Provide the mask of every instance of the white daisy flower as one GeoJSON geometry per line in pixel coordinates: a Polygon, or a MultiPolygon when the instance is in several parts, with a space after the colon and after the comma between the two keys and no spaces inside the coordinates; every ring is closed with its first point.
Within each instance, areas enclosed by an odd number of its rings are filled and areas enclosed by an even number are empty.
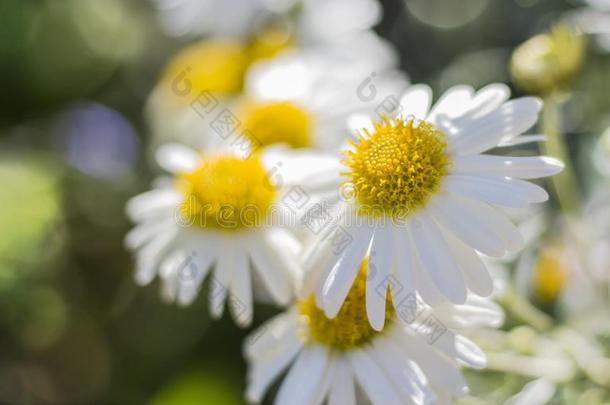
{"type": "Polygon", "coordinates": [[[272,300],[280,304],[287,304],[292,297],[295,279],[301,272],[295,257],[301,247],[294,237],[279,223],[282,214],[280,201],[289,187],[307,180],[307,172],[315,176],[316,168],[330,167],[324,159],[306,159],[313,164],[308,170],[282,160],[288,155],[284,152],[279,160],[272,150],[244,157],[232,152],[214,152],[201,154],[185,146],[174,144],[161,147],[157,154],[158,163],[175,177],[170,181],[160,181],[154,189],[132,198],[127,205],[127,214],[137,225],[126,237],[126,246],[136,252],[135,280],[138,284],[147,285],[158,274],[162,283],[162,294],[165,299],[187,306],[194,300],[205,278],[212,273],[209,297],[211,315],[221,317],[228,296],[232,316],[239,325],[248,325],[252,319],[252,279],[261,283],[272,300]],[[281,177],[274,171],[281,166],[281,177]]]}
{"type": "Polygon", "coordinates": [[[200,141],[209,136],[218,136],[218,122],[230,121],[233,133],[241,135],[263,130],[256,136],[266,144],[282,141],[292,146],[315,146],[336,145],[338,140],[347,130],[345,125],[347,114],[395,107],[398,94],[406,85],[406,76],[394,69],[398,64],[397,54],[389,43],[370,31],[354,38],[328,46],[298,47],[285,37],[270,44],[262,45],[264,41],[242,41],[222,39],[199,41],[184,48],[170,60],[147,102],[146,113],[156,144],[177,141],[200,148],[200,141]]]}
{"type": "Polygon", "coordinates": [[[430,310],[413,295],[411,303],[402,309],[414,316],[409,326],[395,320],[395,314],[402,307],[392,307],[389,299],[385,314],[386,326],[381,333],[371,328],[368,321],[364,300],[366,293],[366,265],[363,263],[340,311],[334,318],[330,319],[316,306],[314,297],[301,300],[288,310],[264,324],[247,339],[244,346],[245,355],[249,363],[246,397],[249,403],[261,403],[267,390],[285,369],[289,369],[275,399],[275,404],[331,404],[350,405],[369,401],[373,404],[412,404],[449,403],[452,397],[459,397],[467,393],[467,385],[459,370],[460,366],[483,368],[486,363],[486,356],[472,341],[460,334],[459,329],[481,326],[498,326],[503,320],[502,310],[490,301],[472,296],[465,305],[457,306],[449,304],[430,310]]]}
{"type": "Polygon", "coordinates": [[[312,49],[289,51],[269,61],[259,62],[250,69],[246,78],[243,98],[237,104],[235,110],[244,128],[244,132],[252,137],[254,142],[264,146],[283,142],[294,148],[306,147],[337,150],[344,141],[348,128],[346,124],[348,116],[354,113],[375,113],[376,108],[383,109],[386,102],[388,109],[398,107],[398,97],[407,84],[406,75],[390,68],[397,64],[394,52],[377,38],[371,38],[372,42],[360,43],[361,53],[375,56],[372,62],[356,57],[347,49],[343,49],[343,53],[312,49]]]}
{"type": "Polygon", "coordinates": [[[306,42],[333,41],[351,34],[368,29],[378,23],[381,17],[381,5],[375,0],[205,0],[153,0],[158,9],[161,26],[168,35],[175,36],[187,35],[196,37],[205,35],[227,37],[242,37],[250,35],[259,27],[260,23],[278,18],[284,20],[297,15],[296,21],[284,21],[295,25],[291,28],[296,37],[306,42]]]}
{"type": "Polygon", "coordinates": [[[495,147],[537,140],[539,136],[521,135],[535,124],[542,101],[529,97],[508,101],[509,91],[505,85],[493,84],[475,92],[468,86],[451,87],[430,110],[431,90],[425,85],[411,86],[401,99],[402,114],[374,122],[367,118],[357,120],[360,137],[345,154],[343,176],[354,198],[338,203],[338,220],[322,232],[307,261],[312,269],[305,286],[306,293],[316,290],[327,317],[336,316],[356,275],[355,266],[368,253],[372,257],[368,265],[377,268],[377,276],[367,280],[367,315],[374,329],[381,330],[384,323],[385,299],[375,292],[394,284],[421,294],[424,300],[433,305],[446,299],[456,304],[464,303],[468,290],[485,297],[492,292],[493,282],[477,252],[499,258],[507,252],[521,249],[523,244],[520,233],[499,208],[506,207],[518,208],[545,201],[549,197],[542,188],[525,180],[553,175],[562,169],[562,163],[555,158],[498,156],[484,153],[495,147]]]}

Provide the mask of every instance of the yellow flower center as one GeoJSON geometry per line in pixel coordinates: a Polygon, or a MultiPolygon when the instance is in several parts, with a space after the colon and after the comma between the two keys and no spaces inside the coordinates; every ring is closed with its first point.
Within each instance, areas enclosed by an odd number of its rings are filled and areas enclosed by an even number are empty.
{"type": "Polygon", "coordinates": [[[397,118],[393,120],[387,118],[375,123],[372,134],[365,130],[365,134],[357,144],[353,142],[354,150],[346,152],[344,163],[352,170],[343,174],[349,178],[360,206],[360,213],[364,215],[400,217],[404,217],[425,204],[430,196],[438,191],[442,177],[447,174],[449,163],[446,147],[446,136],[433,125],[425,121],[419,121],[412,118],[406,119],[397,118]]]}
{"type": "Polygon", "coordinates": [[[241,114],[244,127],[247,135],[251,137],[254,143],[263,146],[280,143],[284,143],[294,148],[299,148],[309,146],[311,141],[310,137],[312,124],[310,115],[302,108],[288,101],[270,101],[272,102],[255,103],[249,104],[244,106],[241,114]]]}
{"type": "Polygon", "coordinates": [[[544,302],[551,302],[555,300],[563,288],[568,276],[568,270],[562,259],[561,251],[557,248],[551,248],[547,247],[542,250],[539,256],[535,267],[532,281],[534,293],[537,298],[544,302]]]}
{"type": "MultiPolygon", "coordinates": [[[[304,322],[304,327],[301,332],[307,342],[318,343],[341,350],[346,350],[361,346],[380,333],[370,326],[366,311],[365,290],[368,259],[365,259],[362,263],[358,274],[337,316],[332,319],[327,318],[323,311],[317,307],[313,296],[300,302],[298,308],[304,322]]],[[[393,317],[394,311],[391,301],[389,289],[386,301],[386,327],[393,317]]]]}
{"type": "MultiPolygon", "coordinates": [[[[196,43],[181,50],[170,62],[164,73],[164,80],[168,86],[173,86],[175,81],[189,81],[192,87],[193,94],[205,91],[216,93],[230,94],[239,92],[242,88],[245,72],[248,66],[249,62],[245,47],[239,43],[235,42],[216,40],[218,41],[204,41],[196,43]]],[[[192,97],[187,99],[190,103],[192,97]]]]}
{"type": "Polygon", "coordinates": [[[276,189],[271,183],[260,161],[254,155],[245,160],[230,155],[204,159],[201,165],[193,171],[181,174],[178,179],[178,187],[186,197],[180,207],[180,213],[185,221],[189,224],[226,230],[235,230],[259,226],[263,222],[276,195],[276,189]]]}

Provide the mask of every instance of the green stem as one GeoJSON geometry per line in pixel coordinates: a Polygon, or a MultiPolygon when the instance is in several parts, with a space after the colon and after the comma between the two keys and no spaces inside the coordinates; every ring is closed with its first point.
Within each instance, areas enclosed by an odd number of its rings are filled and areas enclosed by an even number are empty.
{"type": "Polygon", "coordinates": [[[506,308],[508,312],[518,319],[539,331],[546,331],[552,328],[554,323],[552,318],[532,305],[527,299],[523,297],[512,288],[508,288],[502,296],[498,297],[498,301],[506,308]]]}
{"type": "Polygon", "coordinates": [[[541,122],[542,131],[547,137],[547,141],[541,144],[545,154],[555,157],[563,161],[565,167],[562,172],[552,177],[551,181],[561,208],[565,213],[574,213],[580,205],[579,192],[575,178],[572,164],[566,149],[564,141],[560,130],[561,126],[561,105],[557,95],[551,94],[545,98],[544,106],[542,111],[541,122]]]}

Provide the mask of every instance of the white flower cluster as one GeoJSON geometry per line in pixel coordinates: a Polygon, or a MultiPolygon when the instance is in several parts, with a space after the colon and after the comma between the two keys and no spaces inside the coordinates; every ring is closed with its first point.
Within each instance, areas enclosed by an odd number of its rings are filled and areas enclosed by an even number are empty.
{"type": "Polygon", "coordinates": [[[286,310],[259,327],[245,344],[245,356],[249,363],[247,401],[260,403],[271,385],[288,369],[274,401],[279,404],[411,404],[445,403],[468,392],[459,367],[483,368],[487,362],[483,351],[465,336],[471,328],[496,327],[504,320],[502,310],[488,298],[495,288],[481,256],[499,257],[523,248],[522,236],[505,213],[506,208],[522,208],[548,199],[546,191],[528,180],[554,175],[563,168],[561,161],[545,156],[508,156],[495,153],[497,148],[541,140],[541,135],[524,134],[536,124],[542,101],[529,97],[510,100],[508,86],[493,83],[477,91],[468,86],[452,87],[433,104],[429,86],[408,84],[406,75],[398,70],[394,50],[370,29],[380,19],[380,7],[375,0],[229,0],[156,0],[163,25],[171,35],[207,36],[175,57],[152,95],[147,110],[156,140],[165,143],[156,153],[158,164],[172,176],[158,180],[154,188],[129,200],[127,213],[137,226],[126,236],[126,245],[135,252],[135,280],[143,286],[159,276],[164,299],[186,306],[196,299],[207,278],[210,314],[220,318],[226,305],[238,326],[251,325],[256,301],[272,301],[286,310]]]}

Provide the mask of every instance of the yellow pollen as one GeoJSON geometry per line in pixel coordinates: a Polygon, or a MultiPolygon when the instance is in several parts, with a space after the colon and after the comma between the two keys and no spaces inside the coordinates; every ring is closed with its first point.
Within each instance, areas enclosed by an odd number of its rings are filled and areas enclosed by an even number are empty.
{"type": "Polygon", "coordinates": [[[202,164],[192,172],[184,173],[178,177],[178,187],[186,197],[180,207],[180,213],[185,221],[189,224],[204,227],[210,227],[230,231],[259,226],[266,216],[276,195],[276,189],[271,183],[260,161],[254,155],[245,160],[232,156],[220,156],[202,160],[202,164]]]}
{"type": "MultiPolygon", "coordinates": [[[[248,66],[249,62],[245,47],[238,42],[218,41],[202,41],[189,46],[180,51],[169,63],[164,73],[163,80],[168,86],[172,86],[175,81],[179,80],[183,81],[187,80],[192,86],[192,92],[194,96],[203,91],[209,91],[214,93],[231,94],[239,92],[242,88],[245,72],[248,66]]],[[[186,97],[190,103],[192,97],[186,97]]]]}
{"type": "Polygon", "coordinates": [[[556,247],[545,247],[540,253],[535,267],[532,281],[534,293],[537,298],[544,302],[551,302],[555,300],[565,285],[569,273],[563,259],[561,250],[556,247]]]}
{"type": "MultiPolygon", "coordinates": [[[[322,310],[317,307],[313,296],[301,301],[299,305],[299,311],[304,323],[302,334],[306,341],[312,343],[318,343],[341,350],[346,350],[358,347],[368,342],[374,337],[383,332],[378,332],[371,327],[366,313],[365,292],[368,259],[365,258],[361,265],[359,272],[337,316],[332,319],[327,318],[322,310]]],[[[389,289],[386,301],[386,328],[393,317],[394,309],[391,302],[389,289]]]]}
{"type": "Polygon", "coordinates": [[[310,137],[312,124],[310,115],[302,108],[293,103],[286,101],[272,101],[261,103],[253,103],[245,105],[242,109],[241,115],[243,124],[247,135],[251,136],[254,143],[261,146],[266,146],[280,143],[284,143],[294,148],[300,148],[309,146],[311,141],[310,137]]]}
{"type": "Polygon", "coordinates": [[[430,196],[438,191],[441,180],[448,172],[449,161],[446,149],[446,136],[433,125],[425,121],[417,121],[412,118],[405,120],[398,118],[392,120],[386,118],[374,123],[374,129],[371,134],[365,129],[365,135],[357,143],[353,142],[354,150],[346,152],[344,163],[352,170],[342,174],[348,177],[353,186],[356,198],[360,206],[359,211],[363,215],[403,217],[424,206],[430,196]]]}

